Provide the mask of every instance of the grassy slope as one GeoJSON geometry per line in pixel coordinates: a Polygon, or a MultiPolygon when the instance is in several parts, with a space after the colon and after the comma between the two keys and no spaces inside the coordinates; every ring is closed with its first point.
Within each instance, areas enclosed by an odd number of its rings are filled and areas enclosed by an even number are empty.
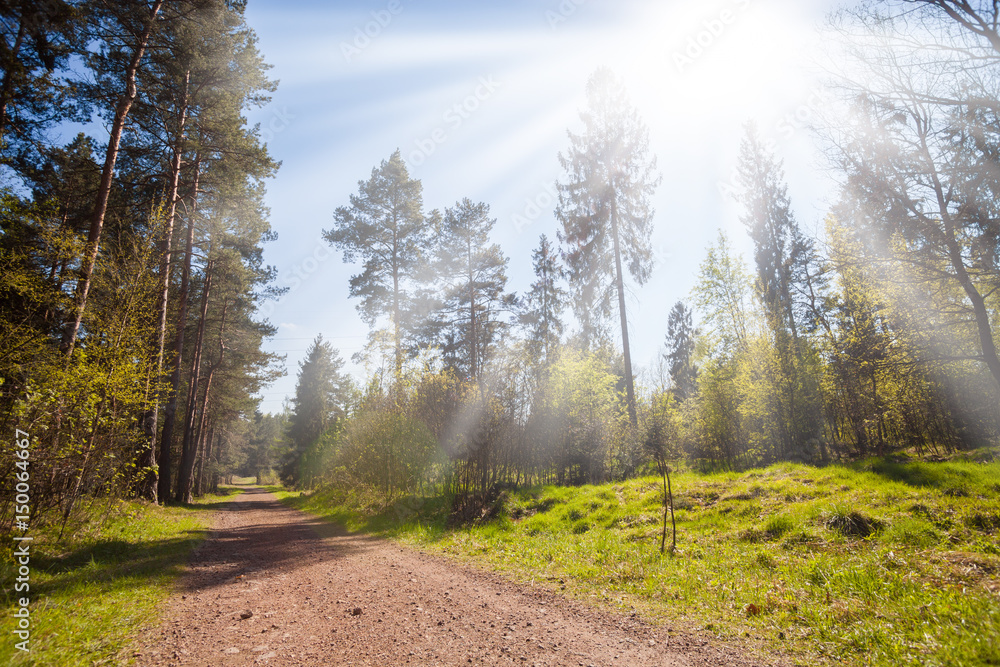
{"type": "Polygon", "coordinates": [[[15,650],[12,618],[14,594],[9,542],[4,543],[5,555],[0,572],[4,582],[3,616],[0,620],[0,665],[58,665],[64,667],[119,664],[128,658],[127,649],[142,628],[158,620],[158,608],[195,545],[204,538],[211,512],[223,498],[209,495],[190,507],[158,507],[140,503],[121,503],[104,523],[100,521],[101,506],[62,546],[56,543],[58,528],[35,530],[31,550],[31,626],[30,654],[15,650]]]}
{"type": "Polygon", "coordinates": [[[340,522],[355,530],[366,530],[482,564],[521,578],[562,588],[575,595],[641,611],[679,629],[700,630],[728,640],[759,642],[802,663],[969,665],[1000,665],[1000,465],[958,462],[897,464],[873,461],[851,467],[833,466],[822,468],[785,464],[743,473],[678,474],[674,482],[679,554],[663,557],[658,552],[662,497],[658,478],[642,478],[623,483],[573,488],[547,487],[519,491],[507,499],[505,517],[483,525],[447,530],[444,499],[409,500],[378,512],[357,493],[320,492],[306,499],[283,493],[289,503],[340,522]],[[867,539],[846,533],[866,531],[874,531],[867,539]]]}

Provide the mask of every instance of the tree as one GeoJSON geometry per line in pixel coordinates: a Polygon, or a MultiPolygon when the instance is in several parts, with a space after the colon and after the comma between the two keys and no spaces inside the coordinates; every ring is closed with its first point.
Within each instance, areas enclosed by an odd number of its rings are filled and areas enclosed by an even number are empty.
{"type": "MultiPolygon", "coordinates": [[[[97,259],[121,141],[127,118],[137,96],[136,77],[165,0],[153,0],[152,6],[145,1],[107,4],[95,14],[96,24],[101,32],[104,45],[103,50],[91,54],[92,67],[104,80],[91,88],[96,91],[102,91],[107,88],[120,90],[114,103],[110,132],[100,183],[97,192],[87,240],[87,249],[84,255],[76,290],[73,314],[63,333],[62,348],[65,354],[72,355],[84,314],[95,264],[97,259]],[[124,41],[125,60],[121,62],[122,48],[116,43],[119,35],[124,41]],[[115,82],[117,72],[121,74],[122,83],[115,82]]],[[[96,92],[97,99],[103,97],[101,92],[96,92]]]]}
{"type": "Polygon", "coordinates": [[[740,360],[748,354],[754,340],[761,336],[762,326],[753,296],[751,276],[742,258],[735,254],[726,235],[720,230],[717,242],[708,249],[705,259],[700,266],[698,280],[693,290],[694,301],[702,318],[704,330],[704,348],[698,374],[698,417],[696,429],[699,433],[700,446],[694,457],[732,465],[746,450],[746,436],[740,416],[740,395],[735,383],[740,360]]]}
{"type": "Polygon", "coordinates": [[[593,73],[587,84],[588,109],[580,114],[585,127],[582,135],[568,132],[570,147],[567,155],[559,154],[560,164],[566,172],[566,183],[558,183],[559,199],[556,214],[563,227],[558,237],[566,248],[566,260],[574,292],[576,313],[585,324],[593,317],[609,313],[612,292],[617,293],[624,356],[628,410],[633,427],[637,424],[636,404],[627,321],[625,286],[623,266],[627,264],[630,275],[641,286],[648,278],[653,267],[650,240],[653,215],[650,200],[660,182],[655,157],[649,156],[648,130],[628,101],[622,82],[610,70],[602,68],[593,73]]]}
{"type": "Polygon", "coordinates": [[[339,207],[334,214],[334,228],[324,231],[324,239],[343,252],[345,262],[363,261],[363,271],[350,279],[350,295],[361,299],[358,309],[363,318],[372,328],[382,315],[389,315],[394,345],[395,374],[398,380],[402,372],[404,340],[408,323],[407,314],[413,298],[413,283],[425,260],[424,256],[429,242],[425,217],[422,211],[422,186],[419,180],[411,179],[398,149],[373,170],[369,181],[359,181],[359,193],[350,195],[350,207],[339,207]]]}
{"type": "Polygon", "coordinates": [[[668,317],[668,328],[666,336],[666,344],[667,350],[664,357],[668,365],[674,396],[680,401],[686,400],[696,392],[697,371],[694,360],[696,331],[693,325],[691,311],[682,301],[678,301],[672,309],[668,317]]]}
{"type": "Polygon", "coordinates": [[[282,479],[289,484],[298,484],[302,482],[299,466],[302,456],[332,425],[337,419],[344,416],[348,386],[347,380],[341,373],[344,363],[337,351],[319,335],[306,352],[306,357],[301,363],[287,431],[291,447],[282,469],[282,479]]]}
{"type": "Polygon", "coordinates": [[[561,284],[563,273],[556,250],[544,234],[540,236],[538,248],[532,252],[532,262],[535,278],[521,305],[519,321],[527,333],[529,354],[543,366],[550,364],[554,359],[562,336],[564,327],[562,317],[567,295],[561,284]]]}
{"type": "Polygon", "coordinates": [[[23,173],[37,152],[37,147],[45,145],[45,129],[64,118],[73,117],[68,98],[71,86],[62,73],[71,56],[78,52],[82,23],[80,2],[65,2],[61,0],[11,0],[0,4],[0,23],[3,27],[0,43],[0,68],[4,72],[0,84],[0,163],[23,173]]]}
{"type": "Polygon", "coordinates": [[[266,483],[268,476],[273,480],[272,472],[276,459],[277,450],[282,446],[287,428],[288,413],[284,412],[277,414],[263,414],[258,411],[254,415],[246,434],[244,453],[245,457],[242,469],[242,474],[256,477],[258,484],[266,483]]]}
{"type": "MultiPolygon", "coordinates": [[[[793,298],[795,278],[809,280],[811,273],[806,263],[812,256],[812,243],[801,232],[791,210],[781,164],[762,144],[754,125],[749,123],[740,148],[738,178],[742,191],[738,198],[745,208],[741,220],[747,228],[754,243],[757,272],[757,286],[774,339],[784,400],[776,405],[782,412],[777,418],[786,424],[784,450],[786,454],[797,448],[801,449],[805,441],[818,435],[820,428],[819,396],[815,382],[810,382],[804,364],[807,353],[800,335],[805,317],[793,298]]],[[[806,287],[803,292],[813,292],[806,287]]]]}
{"type": "MultiPolygon", "coordinates": [[[[135,495],[156,473],[149,437],[156,396],[166,395],[158,362],[171,362],[159,344],[172,323],[181,331],[202,327],[197,344],[181,346],[186,355],[202,355],[196,382],[188,382],[184,435],[187,445],[180,480],[185,499],[215,479],[231,430],[257,407],[252,395],[274,377],[273,356],[261,352],[260,343],[274,328],[253,320],[257,301],[272,293],[273,270],[263,265],[260,244],[272,237],[263,207],[261,179],[274,168],[241,115],[248,102],[263,100],[261,66],[252,35],[242,24],[242,2],[191,0],[171,3],[127,1],[113,3],[81,0],[30,2],[0,2],[2,89],[3,170],[21,179],[0,201],[0,341],[0,422],[24,424],[38,434],[38,476],[33,495],[40,513],[57,510],[69,522],[78,498],[135,495]],[[70,113],[70,105],[84,123],[94,111],[111,130],[100,166],[93,161],[95,141],[81,135],[63,149],[49,146],[46,139],[70,113]],[[178,245],[168,232],[173,217],[189,223],[183,280],[202,294],[205,307],[192,318],[177,304],[170,272],[178,245]],[[192,215],[195,202],[216,225],[206,230],[192,215]],[[207,264],[191,259],[199,251],[207,264]]],[[[160,451],[169,455],[170,437],[160,451]]]]}
{"type": "Polygon", "coordinates": [[[431,314],[423,327],[426,342],[438,341],[447,366],[455,370],[458,375],[477,380],[490,356],[492,346],[505,325],[499,318],[501,312],[513,308],[514,296],[505,292],[507,261],[498,244],[489,244],[489,235],[497,219],[489,217],[489,207],[484,203],[474,203],[466,198],[445,211],[437,236],[434,263],[429,267],[432,282],[429,296],[431,314]]]}
{"type": "Polygon", "coordinates": [[[793,276],[808,255],[812,244],[802,234],[791,210],[781,164],[763,145],[753,123],[747,123],[745,136],[740,147],[738,179],[743,191],[735,197],[745,208],[741,218],[754,243],[757,272],[757,286],[774,330],[784,330],[793,341],[798,341],[800,324],[792,294],[793,276]]]}
{"type": "Polygon", "coordinates": [[[728,358],[747,348],[750,336],[754,334],[753,300],[750,288],[752,281],[742,257],[735,256],[728,237],[720,230],[716,243],[708,249],[705,260],[700,264],[698,281],[693,291],[695,303],[704,320],[709,338],[709,356],[728,358]]]}
{"type": "Polygon", "coordinates": [[[217,194],[208,223],[199,312],[194,323],[195,333],[190,352],[191,360],[181,442],[181,453],[176,498],[187,503],[197,490],[197,471],[208,457],[214,424],[221,422],[220,413],[253,410],[255,406],[232,406],[236,397],[246,397],[258,391],[271,375],[267,368],[275,358],[260,351],[262,339],[274,334],[275,328],[268,323],[255,321],[257,300],[268,291],[268,284],[273,278],[273,269],[263,264],[261,243],[274,237],[267,221],[262,188],[244,173],[241,181],[231,182],[217,194]]]}
{"type": "MultiPolygon", "coordinates": [[[[197,21],[169,24],[163,37],[166,46],[152,54],[149,65],[140,75],[144,90],[137,100],[134,118],[146,130],[143,139],[161,150],[148,151],[153,164],[148,169],[161,171],[168,225],[161,245],[161,290],[158,308],[160,319],[156,342],[157,367],[170,369],[170,391],[166,401],[158,463],[162,474],[157,494],[162,501],[170,496],[172,462],[170,447],[175,427],[177,400],[181,384],[195,240],[200,208],[212,212],[215,198],[232,198],[244,202],[243,221],[262,217],[251,205],[257,198],[240,191],[273,174],[277,166],[240,117],[246,108],[263,104],[276,85],[265,77],[266,65],[256,47],[256,36],[246,25],[243,14],[220,0],[202,0],[197,21]],[[186,219],[186,234],[182,257],[180,286],[175,298],[178,324],[173,333],[172,356],[164,354],[171,272],[177,262],[171,248],[174,220],[186,219]]],[[[252,248],[260,238],[246,242],[255,234],[267,235],[269,231],[250,231],[258,221],[230,238],[252,248]]],[[[148,419],[153,424],[150,455],[156,451],[156,428],[160,401],[156,399],[148,419]]]]}
{"type": "Polygon", "coordinates": [[[1000,389],[1000,354],[998,350],[995,296],[1000,285],[1000,230],[997,203],[1000,192],[1000,175],[996,169],[1000,115],[1000,81],[995,74],[1000,55],[996,4],[922,0],[911,3],[887,2],[840,15],[837,25],[849,38],[856,32],[880,37],[864,49],[848,46],[853,74],[840,76],[839,82],[855,110],[852,122],[842,123],[831,132],[836,163],[845,176],[846,193],[866,215],[859,217],[871,260],[895,265],[904,297],[922,314],[912,321],[923,333],[922,355],[927,362],[974,360],[991,376],[996,389],[1000,389]],[[916,26],[926,37],[911,39],[916,26]]]}
{"type": "Polygon", "coordinates": [[[676,522],[673,503],[669,461],[677,457],[677,428],[675,422],[675,409],[672,398],[669,394],[664,393],[657,397],[649,415],[649,422],[646,428],[644,445],[647,451],[653,456],[662,479],[663,501],[663,513],[660,552],[665,553],[665,542],[667,530],[667,514],[669,509],[672,527],[672,536],[671,555],[676,551],[676,522]]]}

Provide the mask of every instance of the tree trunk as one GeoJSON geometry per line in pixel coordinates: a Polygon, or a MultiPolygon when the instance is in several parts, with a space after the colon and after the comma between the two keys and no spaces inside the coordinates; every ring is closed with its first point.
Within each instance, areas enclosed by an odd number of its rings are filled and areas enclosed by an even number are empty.
{"type": "Polygon", "coordinates": [[[617,216],[617,201],[612,195],[611,204],[611,223],[615,260],[616,284],[618,295],[625,370],[628,414],[633,427],[638,426],[637,415],[628,331],[626,307],[617,216]]]}
{"type": "Polygon", "coordinates": [[[207,433],[202,450],[202,454],[199,458],[198,468],[196,476],[195,490],[197,496],[201,496],[205,494],[207,490],[206,478],[204,474],[205,465],[211,463],[213,452],[213,445],[215,438],[215,425],[212,421],[207,429],[207,433]]]}
{"type": "MultiPolygon", "coordinates": [[[[956,277],[972,305],[983,359],[1000,391],[1000,356],[995,343],[986,301],[975,285],[965,266],[961,247],[957,239],[957,234],[954,221],[948,209],[943,188],[935,173],[934,186],[944,230],[944,238],[950,261],[956,277]]],[[[930,154],[924,146],[925,154],[930,154]]]]}
{"type": "Polygon", "coordinates": [[[101,183],[97,190],[97,200],[94,206],[94,214],[90,221],[90,231],[87,235],[87,249],[80,267],[80,278],[77,283],[73,319],[63,332],[62,351],[68,358],[72,353],[87,304],[87,297],[90,293],[90,284],[101,242],[101,231],[104,227],[104,217],[108,210],[108,200],[111,196],[111,184],[114,179],[115,164],[118,160],[118,148],[121,143],[125,122],[136,96],[135,77],[160,10],[164,0],[155,0],[149,11],[149,18],[136,46],[125,72],[125,91],[118,99],[114,119],[111,123],[111,134],[108,140],[108,150],[104,157],[104,168],[101,174],[101,183]]]}
{"type": "Polygon", "coordinates": [[[205,285],[203,289],[201,310],[189,378],[189,385],[178,481],[175,499],[179,502],[185,502],[190,490],[184,488],[184,481],[189,477],[194,465],[195,454],[193,437],[195,425],[195,417],[200,380],[200,371],[202,351],[212,281],[213,261],[210,260],[206,267],[205,285]]]}
{"type": "MultiPolygon", "coordinates": [[[[154,338],[155,360],[155,379],[158,385],[163,373],[163,356],[166,336],[172,254],[173,230],[176,216],[183,150],[183,140],[188,108],[188,88],[190,80],[190,71],[186,71],[185,82],[178,110],[178,123],[170,169],[169,207],[163,237],[159,272],[158,299],[158,323],[154,338]]],[[[160,398],[160,393],[158,389],[153,398],[153,403],[144,422],[149,420],[152,427],[149,448],[143,455],[139,466],[152,470],[153,464],[157,461],[156,452],[160,398]]],[[[142,496],[156,503],[158,487],[157,472],[147,474],[140,491],[142,496]]],[[[178,327],[183,328],[183,319],[178,327]]]]}
{"type": "Polygon", "coordinates": [[[216,371],[222,363],[225,355],[224,332],[228,307],[228,300],[223,306],[219,337],[220,354],[217,362],[211,365],[206,381],[200,407],[195,412],[199,417],[192,446],[188,449],[187,444],[192,441],[185,432],[185,445],[184,453],[185,457],[182,461],[178,486],[178,500],[185,503],[190,503],[193,499],[192,494],[194,482],[195,465],[206,427],[207,421],[207,410],[212,382],[216,371]],[[190,456],[185,456],[190,452],[190,456]]]}
{"type": "Polygon", "coordinates": [[[159,474],[157,494],[160,502],[166,502],[170,497],[172,469],[172,458],[170,449],[175,428],[177,403],[181,377],[186,324],[189,304],[190,283],[195,227],[195,216],[200,176],[200,158],[196,157],[194,164],[194,173],[192,185],[192,209],[187,222],[187,233],[185,255],[178,298],[179,303],[178,322],[173,345],[174,357],[174,365],[171,375],[168,401],[164,410],[164,423],[161,436],[158,462],[159,474]]]}
{"type": "Polygon", "coordinates": [[[395,357],[395,378],[398,383],[402,375],[402,361],[399,294],[400,287],[399,283],[398,252],[398,241],[395,237],[397,233],[394,229],[393,258],[393,315],[394,335],[395,357]]]}
{"type": "Polygon", "coordinates": [[[478,359],[479,355],[478,344],[478,337],[476,313],[475,286],[473,271],[472,245],[470,241],[467,245],[468,287],[470,306],[470,373],[473,378],[478,380],[479,376],[478,359]]]}

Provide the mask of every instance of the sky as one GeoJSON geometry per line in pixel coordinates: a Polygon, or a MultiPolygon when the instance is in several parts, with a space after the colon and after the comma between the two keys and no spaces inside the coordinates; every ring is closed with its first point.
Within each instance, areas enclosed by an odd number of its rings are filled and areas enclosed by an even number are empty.
{"type": "Polygon", "coordinates": [[[265,247],[265,260],[278,269],[278,284],[289,291],[261,311],[279,330],[264,349],[286,355],[286,376],[263,391],[262,412],[277,412],[293,394],[299,365],[316,334],[333,343],[357,380],[364,372],[350,357],[363,347],[368,330],[348,295],[348,280],[359,271],[321,238],[333,226],[333,212],[398,148],[413,178],[421,179],[425,210],[443,209],[466,197],[487,203],[496,222],[491,239],[509,256],[508,288],[523,294],[533,279],[530,257],[541,233],[556,240],[555,183],[562,176],[557,156],[568,149],[567,130],[579,131],[587,78],[600,66],[608,66],[624,79],[631,101],[650,130],[650,147],[663,178],[653,202],[656,211],[652,239],[657,266],[647,284],[630,288],[628,308],[633,364],[650,369],[662,351],[668,314],[675,301],[688,298],[701,261],[721,228],[749,261],[751,244],[739,219],[740,208],[729,196],[744,124],[752,120],[784,165],[793,211],[805,231],[818,230],[837,194],[810,126],[832,99],[824,81],[821,55],[825,17],[841,4],[830,0],[536,0],[447,2],[427,0],[381,0],[366,2],[249,0],[246,16],[279,85],[269,104],[248,114],[282,168],[267,185],[271,224],[279,238],[265,247]]]}

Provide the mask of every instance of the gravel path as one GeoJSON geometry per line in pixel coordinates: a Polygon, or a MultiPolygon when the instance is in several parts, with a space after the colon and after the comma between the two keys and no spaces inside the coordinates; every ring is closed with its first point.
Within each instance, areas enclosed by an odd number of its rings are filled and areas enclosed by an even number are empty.
{"type": "Polygon", "coordinates": [[[213,532],[195,553],[175,595],[169,601],[162,624],[139,642],[133,659],[140,665],[345,665],[389,667],[400,665],[611,665],[645,666],[760,665],[730,648],[707,644],[703,639],[669,637],[664,629],[648,625],[633,617],[595,609],[544,590],[518,584],[376,538],[347,534],[332,525],[285,506],[265,490],[251,487],[217,513],[213,532]]]}

